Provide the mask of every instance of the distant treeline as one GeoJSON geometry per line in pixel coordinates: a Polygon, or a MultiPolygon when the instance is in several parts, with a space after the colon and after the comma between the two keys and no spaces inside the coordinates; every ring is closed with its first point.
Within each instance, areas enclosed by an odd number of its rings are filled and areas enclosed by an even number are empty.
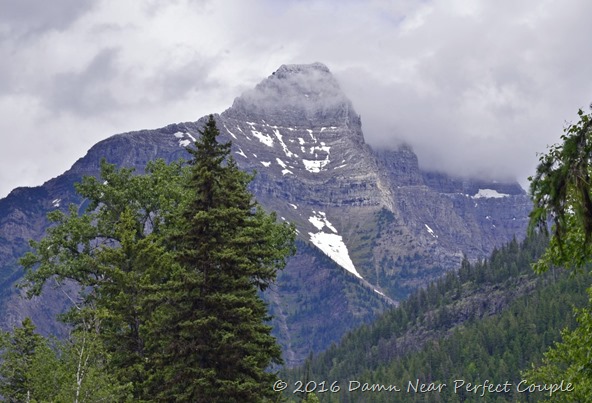
{"type": "Polygon", "coordinates": [[[546,237],[536,235],[520,243],[514,240],[502,248],[493,252],[490,259],[472,264],[465,259],[459,269],[413,294],[397,308],[391,310],[371,325],[365,325],[346,335],[339,345],[334,345],[324,353],[309,358],[304,366],[284,372],[281,376],[288,384],[286,391],[292,401],[299,401],[306,393],[292,392],[300,386],[301,390],[315,392],[321,402],[458,402],[537,401],[550,396],[548,391],[529,392],[530,384],[523,382],[523,372],[541,359],[544,352],[558,339],[563,328],[575,326],[573,307],[586,305],[587,297],[585,290],[590,285],[587,277],[570,275],[558,269],[539,276],[533,273],[531,263],[542,254],[547,244],[546,237]]]}

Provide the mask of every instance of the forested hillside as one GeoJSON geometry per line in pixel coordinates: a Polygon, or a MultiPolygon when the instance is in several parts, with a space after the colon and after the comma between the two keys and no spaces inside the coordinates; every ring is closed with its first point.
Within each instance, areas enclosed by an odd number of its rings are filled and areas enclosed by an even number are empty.
{"type": "Polygon", "coordinates": [[[317,356],[310,358],[304,366],[282,374],[288,385],[286,390],[291,397],[304,395],[296,389],[315,391],[322,402],[491,401],[535,401],[549,396],[549,392],[527,393],[529,383],[522,383],[522,372],[541,359],[542,355],[553,342],[559,339],[561,329],[575,326],[573,306],[584,306],[589,279],[582,276],[571,276],[557,269],[539,277],[531,271],[531,263],[542,254],[547,242],[543,236],[535,236],[521,243],[514,241],[494,252],[489,260],[474,264],[464,261],[460,269],[414,294],[399,307],[390,311],[374,323],[360,328],[346,335],[340,344],[317,356]],[[391,390],[377,391],[377,385],[383,385],[391,390]],[[422,383],[426,388],[421,392],[422,383]]]}

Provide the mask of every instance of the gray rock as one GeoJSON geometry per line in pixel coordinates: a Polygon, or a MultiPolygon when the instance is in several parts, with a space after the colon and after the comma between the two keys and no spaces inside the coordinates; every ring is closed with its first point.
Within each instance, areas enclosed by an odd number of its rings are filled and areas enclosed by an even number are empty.
{"type": "MultiPolygon", "coordinates": [[[[268,210],[276,211],[281,218],[295,223],[299,232],[299,252],[280,276],[276,287],[265,296],[275,317],[274,325],[289,365],[301,362],[310,350],[319,351],[336,341],[351,327],[370,320],[389,304],[394,304],[413,290],[459,266],[463,254],[472,259],[487,257],[492,250],[515,237],[523,238],[531,205],[524,191],[515,183],[502,183],[454,177],[420,170],[416,154],[407,146],[392,150],[372,150],[364,141],[360,118],[326,66],[316,63],[309,65],[284,65],[254,88],[235,99],[231,108],[215,116],[223,139],[232,141],[232,155],[241,169],[258,172],[251,188],[259,202],[268,210]]],[[[64,309],[65,299],[57,292],[50,292],[40,301],[22,301],[10,287],[23,275],[15,261],[26,250],[28,239],[39,239],[47,228],[46,213],[55,208],[66,209],[70,202],[82,207],[83,202],[74,192],[72,184],[84,175],[98,175],[100,159],[142,171],[147,161],[158,158],[170,161],[189,157],[184,148],[193,142],[206,117],[194,122],[174,124],[156,130],[146,130],[116,135],[97,144],[67,172],[37,188],[18,188],[0,203],[0,327],[11,328],[26,315],[33,315],[39,328],[46,333],[58,333],[64,330],[56,325],[52,315],[64,309]]]]}

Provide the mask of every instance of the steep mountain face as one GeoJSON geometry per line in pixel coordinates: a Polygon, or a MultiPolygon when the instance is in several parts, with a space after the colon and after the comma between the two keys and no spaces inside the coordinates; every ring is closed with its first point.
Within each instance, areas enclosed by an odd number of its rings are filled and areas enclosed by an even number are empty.
{"type": "MultiPolygon", "coordinates": [[[[322,350],[353,326],[365,322],[418,287],[458,266],[464,253],[471,259],[483,257],[515,236],[520,238],[524,235],[530,203],[523,190],[516,184],[487,182],[449,177],[443,174],[422,171],[412,150],[405,146],[392,150],[373,150],[364,141],[360,118],[326,66],[316,64],[283,66],[254,88],[235,100],[231,108],[215,116],[223,139],[233,141],[233,156],[241,169],[258,172],[251,189],[265,209],[278,211],[278,217],[296,223],[299,236],[299,251],[280,275],[277,284],[265,296],[275,317],[274,324],[288,364],[300,363],[308,352],[322,350]]],[[[170,125],[164,128],[117,135],[98,143],[66,173],[40,187],[16,189],[0,203],[0,326],[11,327],[25,315],[33,316],[38,326],[48,332],[59,332],[50,314],[66,305],[62,291],[49,289],[41,304],[47,309],[41,312],[35,303],[20,300],[10,286],[22,276],[15,260],[27,249],[27,239],[39,239],[47,226],[44,215],[53,208],[65,209],[71,202],[82,208],[83,203],[73,191],[73,184],[84,175],[97,175],[101,158],[121,166],[135,167],[140,172],[148,160],[163,158],[169,161],[187,157],[185,147],[191,144],[205,122],[203,118],[195,122],[170,125]]]]}
{"type": "MultiPolygon", "coordinates": [[[[405,225],[419,241],[420,246],[418,253],[422,258],[422,267],[428,262],[434,263],[432,267],[447,270],[458,266],[460,257],[464,254],[470,259],[484,258],[495,248],[515,237],[519,239],[524,236],[531,204],[523,189],[516,183],[489,182],[476,179],[456,178],[436,172],[424,172],[419,169],[417,158],[408,147],[404,146],[394,151],[380,151],[376,152],[381,170],[388,178],[389,188],[393,190],[395,208],[405,225]]],[[[411,290],[406,284],[408,277],[405,266],[395,264],[395,272],[400,268],[405,290],[411,290]]],[[[408,283],[415,284],[415,278],[411,278],[408,283]]],[[[436,269],[437,276],[442,273],[436,269]]]]}

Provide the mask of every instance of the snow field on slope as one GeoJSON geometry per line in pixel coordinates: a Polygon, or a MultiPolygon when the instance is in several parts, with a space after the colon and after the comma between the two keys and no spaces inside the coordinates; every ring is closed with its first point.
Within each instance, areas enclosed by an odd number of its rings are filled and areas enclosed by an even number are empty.
{"type": "Polygon", "coordinates": [[[479,189],[478,193],[471,197],[474,198],[496,198],[509,197],[510,195],[508,194],[500,193],[495,190],[491,189],[479,189]]]}
{"type": "Polygon", "coordinates": [[[320,232],[316,233],[309,232],[311,242],[320,249],[320,250],[343,268],[361,279],[362,277],[357,271],[349,255],[347,247],[343,241],[342,236],[338,235],[336,229],[329,221],[326,217],[326,213],[313,211],[314,216],[310,217],[309,220],[320,232]],[[321,231],[326,227],[328,228],[334,233],[326,233],[321,231]]]}

